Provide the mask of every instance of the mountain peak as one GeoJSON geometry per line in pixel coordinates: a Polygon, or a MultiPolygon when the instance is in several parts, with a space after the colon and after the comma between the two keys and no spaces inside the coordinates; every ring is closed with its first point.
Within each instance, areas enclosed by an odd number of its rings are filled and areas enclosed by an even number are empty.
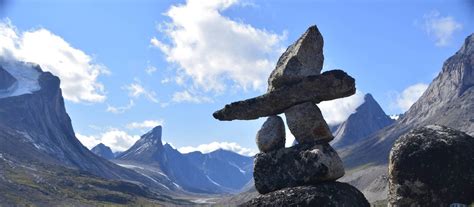
{"type": "Polygon", "coordinates": [[[102,143],[100,143],[91,149],[92,152],[97,155],[107,159],[113,159],[115,157],[110,147],[107,146],[102,143]]]}
{"type": "Polygon", "coordinates": [[[373,133],[393,123],[394,122],[390,117],[386,115],[384,111],[370,93],[369,93],[364,96],[364,102],[360,106],[356,108],[356,112],[350,115],[346,121],[339,125],[339,126],[335,133],[335,137],[332,145],[336,148],[341,148],[360,141],[364,138],[373,133]]]}
{"type": "Polygon", "coordinates": [[[159,162],[162,157],[163,152],[164,148],[162,141],[162,126],[157,126],[145,134],[141,136],[141,138],[130,148],[119,156],[118,159],[127,160],[134,160],[151,163],[155,162],[159,162]]]}

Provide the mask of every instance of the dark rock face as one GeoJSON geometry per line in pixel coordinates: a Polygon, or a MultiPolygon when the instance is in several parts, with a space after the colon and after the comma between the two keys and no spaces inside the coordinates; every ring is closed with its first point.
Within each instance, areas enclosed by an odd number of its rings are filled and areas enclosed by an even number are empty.
{"type": "Polygon", "coordinates": [[[5,90],[12,86],[16,81],[16,79],[10,74],[0,66],[0,93],[3,90],[5,90]]]}
{"type": "Polygon", "coordinates": [[[344,170],[342,162],[334,149],[327,144],[316,145],[306,144],[298,144],[292,147],[282,149],[268,153],[260,153],[256,155],[254,163],[254,174],[255,186],[258,191],[263,194],[267,193],[287,187],[315,184],[325,181],[332,181],[344,176],[344,170]]]}
{"type": "Polygon", "coordinates": [[[290,85],[299,81],[305,77],[313,75],[319,75],[322,68],[324,59],[323,52],[323,38],[316,26],[311,26],[295,43],[288,47],[286,51],[282,54],[277,63],[275,70],[271,74],[268,81],[268,92],[285,85],[290,85]]]}
{"type": "Polygon", "coordinates": [[[349,96],[354,94],[356,90],[355,85],[355,80],[342,70],[333,70],[325,72],[320,75],[306,77],[299,82],[289,86],[282,87],[258,97],[236,102],[226,105],[223,109],[216,111],[213,115],[215,119],[228,121],[237,119],[242,120],[250,120],[282,113],[290,107],[300,103],[309,102],[319,103],[320,102],[349,96]]]}
{"type": "Polygon", "coordinates": [[[315,143],[313,142],[324,140],[328,142],[332,140],[333,136],[329,128],[329,127],[324,119],[320,110],[314,103],[310,102],[306,102],[298,105],[293,106],[285,111],[285,115],[288,127],[294,136],[298,143],[315,143]]]}
{"type": "Polygon", "coordinates": [[[369,203],[365,198],[363,194],[354,187],[346,183],[334,182],[319,183],[317,186],[306,186],[292,187],[283,189],[259,196],[240,206],[250,207],[253,206],[266,206],[270,207],[277,206],[289,206],[308,207],[319,206],[338,207],[342,206],[359,207],[369,207],[369,203]]]}
{"type": "Polygon", "coordinates": [[[371,94],[366,94],[364,97],[364,103],[357,107],[356,112],[350,115],[347,120],[340,124],[334,134],[335,138],[331,144],[336,149],[345,147],[363,141],[363,139],[383,128],[395,122],[391,119],[385,113],[378,103],[374,99],[371,94]]]}
{"type": "Polygon", "coordinates": [[[257,133],[256,138],[256,142],[260,152],[269,152],[275,150],[280,149],[285,147],[285,128],[284,123],[281,117],[277,116],[269,116],[264,123],[261,128],[257,133]]]}
{"type": "Polygon", "coordinates": [[[418,128],[401,137],[395,144],[390,154],[389,171],[389,201],[391,206],[447,206],[452,203],[460,203],[470,205],[474,200],[474,138],[462,132],[449,128],[437,125],[429,125],[429,126],[418,128]]]}
{"type": "Polygon", "coordinates": [[[91,150],[93,153],[106,159],[114,159],[115,157],[115,156],[111,149],[107,146],[101,143],[91,149],[91,150]]]}

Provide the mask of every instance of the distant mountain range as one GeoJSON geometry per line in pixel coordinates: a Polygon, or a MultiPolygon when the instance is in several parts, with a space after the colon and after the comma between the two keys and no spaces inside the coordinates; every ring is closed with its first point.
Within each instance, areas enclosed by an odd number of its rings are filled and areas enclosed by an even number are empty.
{"type": "Polygon", "coordinates": [[[198,152],[183,154],[168,144],[163,145],[161,138],[162,136],[162,126],[157,126],[149,132],[145,134],[129,149],[122,153],[113,161],[122,166],[127,167],[152,178],[158,180],[168,188],[177,190],[180,189],[190,192],[199,193],[231,193],[238,192],[252,178],[253,166],[253,158],[237,154],[237,153],[225,150],[219,150],[205,154],[198,152]]]}

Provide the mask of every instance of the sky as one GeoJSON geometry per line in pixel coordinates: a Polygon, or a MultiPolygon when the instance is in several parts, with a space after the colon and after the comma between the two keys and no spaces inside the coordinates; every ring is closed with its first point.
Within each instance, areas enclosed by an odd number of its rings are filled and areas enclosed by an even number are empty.
{"type": "MultiPolygon", "coordinates": [[[[444,60],[455,53],[468,35],[474,31],[474,4],[467,0],[399,1],[364,0],[360,1],[299,0],[293,1],[271,0],[155,0],[72,0],[68,1],[50,0],[9,1],[3,0],[0,4],[0,56],[39,64],[43,70],[51,72],[59,77],[68,112],[78,139],[89,148],[101,142],[111,147],[113,151],[124,151],[142,135],[156,125],[163,125],[163,140],[183,152],[198,151],[207,152],[220,148],[246,155],[256,154],[255,135],[264,120],[219,122],[211,114],[228,103],[261,95],[266,91],[268,77],[281,53],[312,25],[317,25],[324,38],[324,71],[341,68],[356,79],[357,93],[351,97],[319,104],[328,123],[335,124],[342,122],[362,103],[364,94],[371,93],[388,115],[404,113],[423,92],[440,71],[444,60]]],[[[287,128],[287,144],[293,141],[287,128]]]]}

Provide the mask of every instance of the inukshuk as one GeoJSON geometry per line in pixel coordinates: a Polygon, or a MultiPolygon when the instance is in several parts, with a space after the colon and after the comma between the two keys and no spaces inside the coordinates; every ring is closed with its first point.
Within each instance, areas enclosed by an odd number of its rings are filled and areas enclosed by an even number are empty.
{"type": "MultiPolygon", "coordinates": [[[[257,134],[256,141],[260,152],[255,156],[254,169],[255,186],[258,192],[262,194],[273,192],[275,196],[264,195],[249,202],[248,205],[274,205],[298,202],[297,199],[301,199],[307,203],[308,198],[285,198],[289,193],[275,192],[281,189],[302,186],[314,187],[318,184],[325,182],[325,187],[320,186],[319,190],[327,188],[346,188],[357,193],[352,193],[354,201],[366,201],[362,194],[354,188],[346,184],[336,182],[328,185],[326,181],[334,181],[344,175],[344,170],[342,162],[335,150],[328,143],[334,138],[316,103],[345,97],[353,95],[356,91],[354,79],[341,70],[334,70],[321,73],[324,58],[323,53],[323,39],[316,26],[312,26],[293,44],[282,54],[268,80],[268,91],[263,95],[253,98],[228,104],[222,109],[212,114],[216,119],[229,121],[234,120],[249,120],[264,117],[268,117],[257,134]],[[299,144],[289,148],[285,148],[285,129],[283,120],[277,114],[285,113],[287,126],[299,144]]],[[[306,194],[313,197],[318,192],[308,193],[312,189],[303,189],[299,196],[306,194]]],[[[347,198],[347,190],[339,196],[346,196],[343,200],[347,198]]],[[[338,199],[336,195],[326,195],[322,195],[338,199]]],[[[293,192],[302,190],[294,188],[293,192]]],[[[317,198],[313,201],[319,202],[317,198]]]]}

